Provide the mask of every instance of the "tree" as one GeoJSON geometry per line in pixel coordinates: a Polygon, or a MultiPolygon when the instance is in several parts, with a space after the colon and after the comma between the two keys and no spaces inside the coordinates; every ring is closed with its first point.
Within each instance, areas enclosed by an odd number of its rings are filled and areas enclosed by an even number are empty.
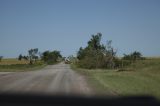
{"type": "Polygon", "coordinates": [[[57,60],[60,58],[62,58],[62,54],[61,56],[60,51],[55,50],[53,51],[49,52],[51,51],[46,51],[42,53],[42,60],[48,64],[53,64],[59,61],[57,60]]]}
{"type": "Polygon", "coordinates": [[[132,56],[134,61],[139,60],[142,58],[142,54],[139,52],[136,51],[132,53],[132,56]]]}
{"type": "Polygon", "coordinates": [[[98,50],[102,48],[100,47],[102,47],[100,43],[102,35],[101,33],[97,33],[97,35],[92,35],[92,39],[91,37],[90,41],[88,41],[88,48],[95,49],[93,50],[98,50]]]}
{"type": "Polygon", "coordinates": [[[34,56],[34,61],[36,62],[37,61],[39,57],[38,56],[34,56]]]}
{"type": "Polygon", "coordinates": [[[36,49],[32,49],[28,50],[29,56],[29,57],[30,64],[33,64],[34,60],[35,62],[37,58],[36,56],[38,52],[38,48],[34,48],[36,49]]]}
{"type": "Polygon", "coordinates": [[[2,61],[3,57],[4,56],[0,56],[0,63],[2,61]]]}
{"type": "Polygon", "coordinates": [[[81,47],[80,47],[78,52],[77,53],[77,58],[80,60],[84,58],[85,57],[85,53],[83,48],[81,47]]]}
{"type": "Polygon", "coordinates": [[[97,50],[97,52],[102,50],[105,49],[104,45],[101,45],[100,43],[102,35],[101,33],[97,33],[96,35],[92,35],[91,39],[88,41],[88,46],[87,47],[83,49],[81,46],[79,50],[77,53],[77,58],[80,60],[84,58],[85,58],[86,55],[90,53],[88,52],[96,52],[97,50]]]}
{"type": "Polygon", "coordinates": [[[111,45],[112,42],[110,41],[108,41],[106,47],[103,43],[102,45],[101,42],[102,34],[100,33],[95,34],[97,35],[92,35],[90,41],[89,39],[87,47],[84,48],[80,47],[79,51],[77,53],[77,57],[79,61],[78,60],[78,65],[83,68],[114,68],[115,64],[114,60],[115,60],[116,51],[115,51],[111,45]]]}
{"type": "Polygon", "coordinates": [[[23,56],[24,61],[25,60],[28,60],[30,58],[27,56],[23,56]]]}
{"type": "Polygon", "coordinates": [[[46,51],[42,53],[41,58],[43,60],[46,62],[48,61],[48,57],[50,53],[50,51],[46,51]]]}
{"type": "Polygon", "coordinates": [[[19,58],[17,59],[21,61],[23,58],[22,54],[21,54],[17,57],[19,58]]]}
{"type": "Polygon", "coordinates": [[[134,52],[127,55],[128,54],[124,54],[124,57],[121,59],[125,60],[129,60],[131,62],[135,62],[137,60],[141,60],[145,58],[143,58],[141,53],[137,51],[134,51],[134,52]]]}

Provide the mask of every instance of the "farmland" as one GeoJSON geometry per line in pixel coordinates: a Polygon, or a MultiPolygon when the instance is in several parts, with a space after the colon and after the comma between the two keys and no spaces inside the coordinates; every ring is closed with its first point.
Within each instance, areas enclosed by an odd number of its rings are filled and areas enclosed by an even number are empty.
{"type": "Polygon", "coordinates": [[[14,58],[10,58],[8,59],[2,59],[2,61],[0,63],[0,72],[18,72],[30,70],[36,70],[45,66],[46,65],[42,62],[40,61],[36,61],[38,62],[32,65],[29,64],[29,61],[25,60],[18,61],[20,60],[14,58]]]}
{"type": "Polygon", "coordinates": [[[2,62],[1,60],[0,65],[7,65],[20,64],[28,64],[30,62],[26,60],[22,60],[20,61],[17,59],[13,58],[9,58],[7,59],[2,59],[2,62]]]}

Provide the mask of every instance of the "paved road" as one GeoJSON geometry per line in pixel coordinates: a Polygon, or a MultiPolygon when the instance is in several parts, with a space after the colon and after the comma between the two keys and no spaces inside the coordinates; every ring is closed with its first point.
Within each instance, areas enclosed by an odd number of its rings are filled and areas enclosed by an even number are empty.
{"type": "Polygon", "coordinates": [[[43,69],[36,71],[23,72],[7,73],[0,73],[0,93],[8,93],[12,92],[17,93],[37,93],[44,94],[42,93],[49,94],[54,94],[73,95],[92,95],[91,90],[88,86],[86,82],[84,77],[76,73],[72,70],[70,69],[69,65],[68,65],[61,63],[57,65],[52,65],[48,66],[43,69]]]}

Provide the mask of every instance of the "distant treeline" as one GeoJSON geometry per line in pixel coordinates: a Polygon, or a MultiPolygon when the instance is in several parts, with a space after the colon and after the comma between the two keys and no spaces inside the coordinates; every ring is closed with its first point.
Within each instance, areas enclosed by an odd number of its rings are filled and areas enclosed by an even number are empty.
{"type": "Polygon", "coordinates": [[[56,63],[61,60],[62,60],[62,55],[59,53],[61,52],[56,50],[52,51],[45,51],[42,53],[38,52],[38,48],[36,48],[28,50],[28,55],[23,55],[21,53],[18,57],[18,61],[19,59],[21,62],[22,59],[27,60],[28,60],[30,64],[33,64],[37,62],[37,60],[40,60],[47,64],[52,64],[56,63]]]}
{"type": "MultiPolygon", "coordinates": [[[[136,51],[133,52],[129,54],[123,54],[125,55],[121,58],[120,58],[116,56],[117,50],[112,47],[112,41],[107,41],[106,45],[101,43],[102,35],[101,33],[97,33],[97,34],[91,36],[91,38],[88,42],[87,46],[83,48],[81,46],[79,49],[76,57],[72,56],[70,56],[67,58],[62,57],[61,52],[56,50],[52,51],[45,51],[42,53],[39,52],[37,48],[32,49],[28,50],[28,55],[24,55],[20,54],[18,57],[18,60],[23,60],[21,59],[28,60],[30,64],[33,64],[37,62],[37,60],[40,60],[47,64],[53,64],[58,62],[59,61],[66,60],[65,64],[66,63],[75,63],[77,67],[90,69],[97,68],[107,68],[111,69],[118,68],[122,68],[131,64],[139,60],[143,60],[145,59],[140,52],[136,51]]],[[[0,56],[0,61],[2,60],[3,56],[0,56]]]]}

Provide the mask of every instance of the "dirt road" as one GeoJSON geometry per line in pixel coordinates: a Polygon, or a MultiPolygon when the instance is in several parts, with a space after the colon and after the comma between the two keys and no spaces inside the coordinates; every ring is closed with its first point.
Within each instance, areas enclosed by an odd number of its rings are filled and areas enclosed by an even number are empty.
{"type": "Polygon", "coordinates": [[[76,73],[72,70],[70,69],[69,65],[68,65],[61,63],[56,65],[51,65],[44,68],[40,70],[34,71],[24,72],[6,73],[0,73],[0,93],[23,93],[28,93],[53,94],[72,95],[92,95],[91,90],[88,86],[83,76],[80,75],[76,73]]]}

